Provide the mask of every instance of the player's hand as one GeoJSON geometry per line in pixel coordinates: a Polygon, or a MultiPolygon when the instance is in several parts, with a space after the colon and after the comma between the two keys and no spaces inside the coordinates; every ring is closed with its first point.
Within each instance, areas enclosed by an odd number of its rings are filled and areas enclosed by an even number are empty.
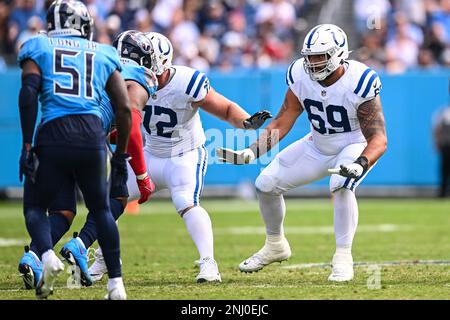
{"type": "Polygon", "coordinates": [[[35,176],[38,164],[38,160],[35,154],[34,153],[33,149],[27,150],[24,145],[22,149],[20,158],[19,163],[19,179],[21,183],[24,179],[24,175],[30,177],[31,180],[34,184],[35,180],[35,176]]]}
{"type": "Polygon", "coordinates": [[[136,180],[140,193],[140,197],[138,201],[139,205],[147,201],[151,196],[155,189],[155,186],[146,171],[143,175],[137,176],[136,180]]]}
{"type": "Polygon", "coordinates": [[[354,179],[358,178],[366,172],[368,168],[368,161],[366,157],[362,156],[361,156],[354,162],[349,164],[341,165],[340,164],[340,168],[330,169],[327,170],[331,174],[338,174],[345,177],[354,179]]]}
{"type": "Polygon", "coordinates": [[[224,148],[217,148],[216,150],[216,154],[221,161],[234,164],[237,165],[247,164],[255,160],[257,158],[252,150],[248,148],[243,150],[235,151],[230,149],[224,148]]]}
{"type": "Polygon", "coordinates": [[[111,161],[111,184],[117,186],[122,186],[127,183],[128,176],[127,167],[127,163],[131,158],[129,154],[125,153],[121,154],[116,154],[116,153],[112,156],[111,161]]]}
{"type": "Polygon", "coordinates": [[[270,112],[266,110],[262,111],[260,111],[254,114],[249,118],[245,120],[244,119],[243,125],[245,129],[251,129],[255,130],[261,127],[267,119],[272,118],[272,116],[270,112]]]}

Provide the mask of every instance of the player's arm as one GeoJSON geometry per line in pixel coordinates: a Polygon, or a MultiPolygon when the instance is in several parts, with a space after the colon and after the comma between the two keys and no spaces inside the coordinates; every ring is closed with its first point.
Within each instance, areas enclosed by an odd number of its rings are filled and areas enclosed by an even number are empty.
{"type": "Polygon", "coordinates": [[[149,98],[148,92],[138,82],[130,80],[126,80],[128,95],[130,100],[130,104],[132,108],[132,124],[128,146],[128,152],[131,156],[130,165],[135,173],[137,182],[141,195],[138,201],[139,204],[146,202],[150,197],[155,188],[153,183],[148,175],[143,150],[143,141],[141,131],[142,116],[141,112],[144,108],[149,98]]]}
{"type": "Polygon", "coordinates": [[[111,75],[108,80],[105,88],[111,102],[115,107],[115,122],[117,131],[116,148],[115,152],[111,160],[111,183],[120,186],[125,185],[128,177],[126,160],[129,160],[129,156],[126,152],[132,123],[130,103],[129,101],[126,84],[118,70],[115,70],[111,75]]]}
{"type": "Polygon", "coordinates": [[[361,130],[367,142],[367,146],[363,151],[358,159],[353,163],[340,166],[340,169],[331,169],[340,171],[334,172],[346,177],[357,178],[362,175],[383,155],[387,148],[387,140],[384,117],[382,109],[380,97],[376,96],[375,98],[365,102],[360,105],[357,112],[357,116],[359,121],[361,130]]]}
{"type": "Polygon", "coordinates": [[[382,109],[380,97],[378,96],[373,99],[364,103],[359,106],[357,114],[360,124],[361,130],[367,141],[367,145],[361,155],[363,157],[367,158],[368,162],[368,168],[372,165],[383,155],[387,148],[387,138],[385,126],[385,121],[382,109]]]}
{"type": "Polygon", "coordinates": [[[271,117],[270,113],[267,111],[260,111],[251,116],[241,107],[239,105],[223,96],[212,88],[211,87],[206,96],[203,100],[191,104],[195,107],[200,107],[206,111],[222,120],[226,121],[236,128],[245,129],[258,129],[267,119],[271,117]]]}
{"type": "Polygon", "coordinates": [[[119,71],[117,70],[112,73],[107,82],[106,86],[106,90],[110,99],[116,110],[115,117],[115,121],[117,133],[115,154],[122,154],[126,153],[132,123],[131,114],[131,109],[126,85],[119,71]]]}
{"type": "Polygon", "coordinates": [[[22,83],[19,95],[19,109],[22,134],[22,142],[23,142],[20,160],[20,169],[19,178],[21,182],[24,174],[32,176],[34,172],[34,168],[32,156],[30,153],[37,116],[38,110],[38,99],[41,82],[41,73],[37,64],[32,60],[29,59],[22,62],[22,74],[21,79],[22,83]]]}
{"type": "Polygon", "coordinates": [[[240,151],[235,151],[228,149],[217,148],[216,152],[218,156],[222,161],[237,164],[243,164],[248,163],[261,156],[267,152],[281,140],[285,137],[303,111],[303,107],[298,99],[290,89],[288,89],[284,100],[280,110],[274,120],[269,123],[257,141],[248,148],[240,151]]]}

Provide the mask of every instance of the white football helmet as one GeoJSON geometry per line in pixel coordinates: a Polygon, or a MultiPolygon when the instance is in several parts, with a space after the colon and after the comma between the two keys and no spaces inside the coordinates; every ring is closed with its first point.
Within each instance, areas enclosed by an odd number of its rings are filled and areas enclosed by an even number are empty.
{"type": "Polygon", "coordinates": [[[322,24],[315,27],[309,32],[305,38],[301,53],[304,58],[304,66],[306,73],[308,73],[311,79],[315,81],[323,81],[341,65],[347,59],[349,55],[347,35],[345,33],[340,27],[332,24],[322,24]],[[326,61],[313,63],[308,58],[313,55],[326,55],[326,61]]]}
{"type": "Polygon", "coordinates": [[[154,54],[152,64],[152,70],[156,75],[160,75],[172,66],[173,51],[173,47],[169,39],[163,35],[159,33],[153,32],[148,32],[143,34],[150,40],[153,46],[154,50],[154,54]]]}

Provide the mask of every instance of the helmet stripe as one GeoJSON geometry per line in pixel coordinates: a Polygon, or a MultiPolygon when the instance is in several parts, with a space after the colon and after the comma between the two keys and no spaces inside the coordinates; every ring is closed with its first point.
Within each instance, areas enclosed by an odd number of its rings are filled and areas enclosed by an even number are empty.
{"type": "Polygon", "coordinates": [[[307,47],[308,49],[310,48],[312,39],[314,34],[322,25],[317,26],[315,29],[313,29],[308,39],[307,43],[307,47]]]}
{"type": "Polygon", "coordinates": [[[61,25],[60,12],[61,1],[57,1],[54,8],[54,16],[55,30],[59,30],[61,29],[61,25]]]}
{"type": "Polygon", "coordinates": [[[124,31],[118,40],[117,47],[117,51],[120,57],[122,56],[122,46],[124,37],[130,32],[128,31],[125,32],[124,31]]]}

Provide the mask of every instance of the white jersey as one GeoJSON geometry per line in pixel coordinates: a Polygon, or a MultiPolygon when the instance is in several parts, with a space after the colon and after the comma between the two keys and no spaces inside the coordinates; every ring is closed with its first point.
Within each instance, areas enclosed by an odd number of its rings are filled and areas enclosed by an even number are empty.
{"type": "Polygon", "coordinates": [[[381,89],[381,82],[376,72],[360,62],[349,60],[345,63],[346,70],[343,76],[331,86],[325,87],[321,86],[319,82],[313,81],[305,71],[303,65],[303,57],[293,62],[287,70],[286,81],[289,87],[301,103],[308,116],[311,126],[311,133],[314,144],[320,152],[326,155],[335,155],[348,145],[356,143],[367,143],[361,131],[357,113],[358,108],[363,102],[371,100],[378,95],[381,89]]]}
{"type": "Polygon", "coordinates": [[[156,95],[149,99],[144,109],[145,113],[143,123],[145,138],[145,149],[153,155],[158,157],[165,158],[180,155],[195,149],[204,144],[206,140],[198,111],[198,107],[193,107],[191,103],[203,100],[206,96],[210,87],[209,81],[205,74],[189,67],[181,66],[173,66],[175,73],[169,83],[164,87],[156,92],[156,95]]]}

